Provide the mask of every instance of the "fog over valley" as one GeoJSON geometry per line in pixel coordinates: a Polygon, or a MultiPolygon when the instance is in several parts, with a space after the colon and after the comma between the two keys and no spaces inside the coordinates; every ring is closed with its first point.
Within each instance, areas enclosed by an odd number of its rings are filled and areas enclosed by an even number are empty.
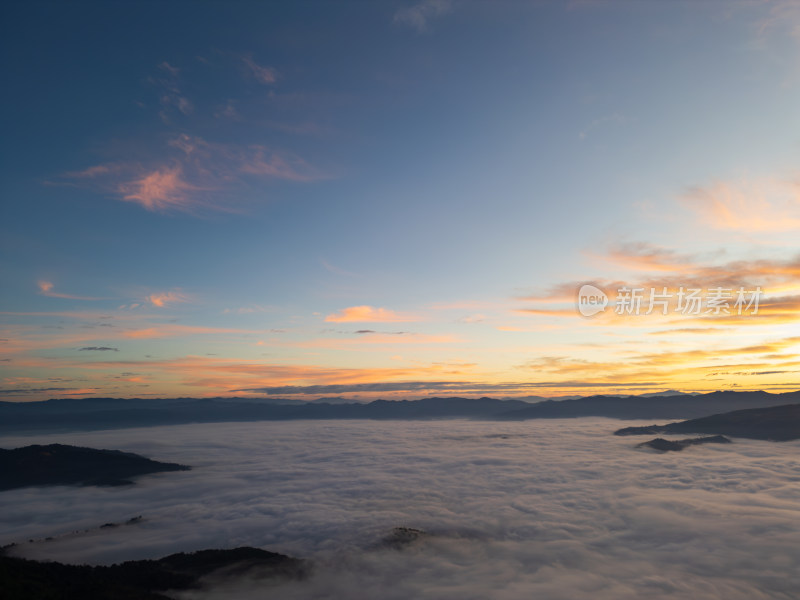
{"type": "Polygon", "coordinates": [[[12,555],[72,563],[106,564],[205,548],[253,546],[313,561],[312,575],[305,580],[285,582],[240,578],[199,591],[180,593],[185,598],[263,597],[264,590],[272,590],[277,598],[517,598],[538,596],[555,599],[694,598],[793,598],[800,585],[800,442],[776,442],[735,439],[733,444],[693,446],[680,453],[661,454],[635,447],[638,439],[611,435],[623,421],[588,418],[504,423],[460,420],[371,422],[357,421],[226,423],[1,438],[3,448],[53,442],[129,451],[159,460],[190,465],[193,470],[142,476],[135,485],[120,487],[38,487],[2,492],[1,543],[19,542],[12,555]],[[425,532],[401,545],[384,543],[397,526],[425,532]],[[141,523],[101,529],[103,523],[119,523],[142,514],[141,523]]]}

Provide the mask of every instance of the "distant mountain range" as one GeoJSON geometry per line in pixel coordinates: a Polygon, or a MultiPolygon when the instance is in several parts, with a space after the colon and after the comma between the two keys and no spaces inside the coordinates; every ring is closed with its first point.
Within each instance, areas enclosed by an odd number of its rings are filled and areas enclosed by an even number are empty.
{"type": "Polygon", "coordinates": [[[118,451],[87,448],[58,444],[34,445],[9,450],[0,448],[0,491],[30,486],[47,485],[89,485],[112,486],[131,484],[129,478],[151,473],[189,470],[190,467],[173,463],[158,462],[132,453],[118,451]]]}
{"type": "Polygon", "coordinates": [[[27,432],[87,430],[214,422],[307,419],[428,419],[461,418],[516,420],[547,418],[602,417],[625,419],[690,419],[733,410],[763,408],[784,404],[800,403],[800,391],[775,394],[762,391],[742,392],[724,391],[693,395],[670,391],[658,396],[591,396],[573,399],[545,400],[533,403],[518,399],[440,397],[399,401],[377,400],[369,403],[347,402],[340,398],[311,402],[281,399],[233,398],[116,399],[112,398],[56,399],[38,402],[0,402],[0,434],[27,432]]]}
{"type": "Polygon", "coordinates": [[[786,404],[786,405],[735,411],[663,425],[655,425],[640,427],[629,427],[617,430],[614,435],[636,435],[696,433],[713,434],[755,439],[782,441],[800,439],[800,404],[786,404]]]}
{"type": "Polygon", "coordinates": [[[573,400],[556,401],[550,400],[528,405],[517,409],[504,412],[499,418],[512,419],[583,417],[589,416],[606,417],[624,419],[685,419],[709,415],[732,410],[765,407],[789,403],[800,402],[800,391],[776,394],[761,391],[740,392],[734,391],[718,391],[712,393],[692,395],[688,394],[677,394],[654,396],[591,396],[573,400]]]}

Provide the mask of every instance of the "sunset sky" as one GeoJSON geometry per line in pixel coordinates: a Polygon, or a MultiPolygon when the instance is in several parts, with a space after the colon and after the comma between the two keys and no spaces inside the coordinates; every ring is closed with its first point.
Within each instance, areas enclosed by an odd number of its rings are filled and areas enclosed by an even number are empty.
{"type": "Polygon", "coordinates": [[[0,233],[0,400],[25,401],[77,396],[124,397],[227,396],[415,398],[431,395],[549,396],[729,389],[800,389],[800,3],[756,0],[692,2],[455,0],[322,2],[14,2],[2,7],[3,86],[0,233]],[[667,314],[619,314],[615,307],[623,287],[671,294],[667,314]],[[727,314],[703,305],[697,315],[677,310],[679,289],[732,290],[727,314]],[[577,290],[589,282],[611,296],[607,310],[588,318],[577,312],[577,290]],[[762,290],[757,311],[736,312],[736,291],[762,290]]]}

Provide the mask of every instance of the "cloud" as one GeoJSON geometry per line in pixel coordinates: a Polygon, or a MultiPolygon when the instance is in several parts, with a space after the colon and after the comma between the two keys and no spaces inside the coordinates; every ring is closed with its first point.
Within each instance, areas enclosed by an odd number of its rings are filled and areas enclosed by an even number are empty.
{"type": "MultiPolygon", "coordinates": [[[[800,8],[794,0],[776,0],[768,4],[769,9],[766,13],[755,18],[754,23],[757,29],[757,37],[763,40],[772,37],[788,39],[796,45],[800,39],[800,8]]],[[[740,8],[749,8],[745,2],[740,8]]]]}
{"type": "MultiPolygon", "coordinates": [[[[800,255],[784,259],[764,259],[730,260],[726,262],[711,261],[723,254],[717,253],[708,258],[677,253],[669,249],[646,243],[626,243],[613,245],[604,252],[590,255],[598,261],[603,261],[639,273],[627,279],[595,279],[593,284],[605,291],[612,303],[623,288],[641,290],[643,310],[640,315],[618,315],[612,308],[592,319],[593,324],[626,324],[632,327],[652,327],[654,320],[670,321],[703,320],[709,325],[738,324],[742,327],[792,321],[800,315],[798,278],[800,274],[800,255]],[[702,297],[707,297],[713,289],[721,288],[730,294],[728,305],[729,313],[706,314],[707,307],[704,303],[700,313],[678,313],[675,309],[681,288],[686,292],[692,289],[699,290],[702,297]],[[741,288],[745,290],[745,300],[749,300],[757,288],[761,289],[757,314],[752,314],[753,308],[740,314],[734,304],[741,288]],[[657,294],[663,293],[665,287],[669,296],[668,315],[664,316],[660,307],[650,315],[644,315],[650,299],[651,289],[657,294]]],[[[535,303],[532,307],[517,309],[518,313],[540,316],[582,318],[575,307],[577,290],[587,281],[573,281],[556,284],[549,289],[520,299],[535,303]]]]}
{"type": "Polygon", "coordinates": [[[325,319],[326,322],[410,322],[422,320],[418,317],[413,315],[397,313],[391,310],[383,308],[376,308],[366,305],[350,307],[343,309],[337,313],[329,314],[325,319]]]}
{"type": "Polygon", "coordinates": [[[478,313],[479,314],[474,314],[463,317],[457,320],[459,322],[469,324],[473,323],[477,323],[485,321],[487,319],[486,315],[478,313]]]}
{"type": "Polygon", "coordinates": [[[102,164],[86,168],[86,169],[79,171],[65,173],[65,177],[81,179],[87,178],[90,179],[110,174],[114,169],[113,165],[102,164]]]}
{"type": "Polygon", "coordinates": [[[705,224],[715,229],[756,233],[773,233],[793,231],[800,228],[800,184],[796,181],[788,182],[772,179],[756,179],[731,182],[718,181],[706,186],[696,186],[689,189],[681,199],[682,204],[697,214],[705,224]]]}
{"type": "Polygon", "coordinates": [[[696,267],[697,261],[696,257],[678,254],[673,250],[645,242],[626,242],[613,244],[599,257],[608,261],[616,263],[633,270],[665,272],[679,272],[683,273],[696,267]]]}
{"type": "Polygon", "coordinates": [[[269,150],[262,146],[252,146],[241,158],[238,168],[241,173],[263,176],[279,179],[301,182],[315,181],[323,177],[304,161],[298,157],[269,150]]]}
{"type": "Polygon", "coordinates": [[[201,189],[184,180],[182,167],[177,166],[159,168],[137,179],[123,183],[119,187],[119,192],[122,196],[123,200],[137,202],[149,211],[190,210],[197,202],[191,193],[201,189]]]}
{"type": "Polygon", "coordinates": [[[75,295],[60,293],[53,291],[54,285],[51,281],[41,280],[37,282],[37,286],[41,295],[49,297],[67,299],[92,301],[103,300],[108,298],[92,297],[75,295]]]}
{"type": "Polygon", "coordinates": [[[356,351],[363,350],[365,346],[372,347],[379,345],[394,347],[398,345],[411,346],[423,346],[433,344],[448,344],[461,343],[463,340],[455,336],[449,335],[430,335],[407,332],[374,332],[367,335],[361,335],[357,338],[320,338],[304,341],[291,343],[292,346],[302,348],[320,348],[336,350],[347,350],[356,351]]]}
{"type": "Polygon", "coordinates": [[[3,447],[55,442],[135,452],[154,459],[193,465],[192,471],[141,477],[136,485],[102,489],[74,487],[32,488],[3,492],[4,508],[0,521],[4,540],[20,542],[12,551],[28,557],[94,564],[163,556],[173,552],[250,545],[309,559],[315,564],[311,576],[301,581],[267,581],[242,577],[180,594],[188,600],[277,597],[288,600],[358,598],[453,600],[466,598],[576,600],[637,600],[642,598],[712,600],[790,599],[800,587],[800,514],[795,494],[798,444],[737,440],[733,444],[697,447],[676,455],[634,450],[635,441],[610,435],[617,423],[607,418],[499,423],[473,421],[229,423],[51,435],[4,437],[3,447]],[[381,539],[398,526],[418,528],[429,533],[401,550],[381,546],[381,539]],[[135,527],[99,528],[105,522],[121,522],[141,514],[144,519],[135,527]]]}
{"type": "Polygon", "coordinates": [[[159,88],[159,102],[162,108],[158,114],[164,122],[169,125],[172,109],[176,110],[184,116],[188,116],[192,114],[194,110],[194,104],[182,93],[179,81],[180,77],[180,69],[165,61],[158,65],[159,73],[149,80],[159,88]]]}
{"type": "Polygon", "coordinates": [[[632,120],[618,113],[613,114],[593,119],[579,134],[579,138],[583,140],[587,139],[592,131],[598,128],[609,126],[617,126],[624,125],[632,120]]]}
{"type": "MultiPolygon", "coordinates": [[[[93,189],[106,195],[113,194],[123,200],[136,203],[148,210],[156,212],[178,211],[192,213],[209,210],[236,212],[235,192],[251,186],[253,177],[265,180],[282,180],[298,182],[309,182],[332,177],[296,154],[285,150],[243,140],[238,143],[208,141],[189,133],[210,114],[245,122],[236,100],[227,96],[213,101],[214,110],[198,115],[193,102],[182,92],[184,75],[183,70],[167,61],[160,63],[148,81],[158,92],[158,113],[162,121],[169,126],[171,137],[164,146],[148,148],[145,160],[134,158],[94,165],[85,169],[63,173],[57,180],[43,182],[49,185],[65,185],[93,189]]],[[[275,69],[257,64],[251,55],[234,58],[245,66],[249,75],[264,84],[274,83],[277,77],[275,69]]],[[[263,136],[256,135],[251,140],[262,142],[263,136]]],[[[311,126],[305,124],[301,129],[311,131],[311,126]]],[[[165,140],[166,134],[158,137],[165,140]]]]}
{"type": "Polygon", "coordinates": [[[222,310],[223,314],[247,314],[262,313],[273,312],[277,310],[276,306],[268,305],[263,305],[254,304],[236,308],[226,308],[222,310]]]}
{"type": "Polygon", "coordinates": [[[180,69],[172,65],[165,61],[159,64],[159,69],[163,70],[173,77],[177,77],[180,73],[180,69]]]}
{"type": "MultiPolygon", "coordinates": [[[[284,180],[296,182],[311,182],[330,177],[294,154],[271,149],[259,144],[244,146],[211,143],[202,138],[181,134],[166,142],[172,156],[167,161],[146,170],[137,164],[115,165],[114,169],[105,170],[95,167],[97,175],[90,178],[100,187],[120,195],[123,200],[137,203],[148,210],[156,212],[197,212],[202,209],[234,212],[234,205],[228,199],[231,191],[246,184],[248,178],[253,176],[267,180],[284,180]]],[[[64,177],[81,180],[85,177],[70,173],[64,177]]]]}
{"type": "Polygon", "coordinates": [[[165,307],[172,304],[181,303],[186,303],[191,301],[191,298],[187,295],[178,291],[170,291],[164,292],[153,293],[147,296],[146,300],[156,307],[165,307]]]}
{"type": "Polygon", "coordinates": [[[246,55],[241,58],[247,68],[250,75],[256,79],[259,83],[266,84],[272,84],[276,82],[277,78],[277,72],[274,68],[261,66],[253,59],[252,55],[246,55]]]}
{"type": "Polygon", "coordinates": [[[394,23],[411,27],[419,33],[423,33],[429,30],[430,20],[440,17],[450,12],[452,8],[452,2],[449,0],[423,0],[415,4],[404,7],[395,12],[393,19],[394,23]]]}
{"type": "Polygon", "coordinates": [[[36,394],[57,392],[61,395],[84,395],[94,393],[94,388],[79,388],[57,387],[48,387],[46,388],[27,388],[5,389],[0,389],[0,394],[14,396],[23,396],[29,394],[36,394]]]}
{"type": "Polygon", "coordinates": [[[341,268],[331,263],[323,258],[320,262],[325,269],[330,272],[339,275],[350,277],[361,277],[361,275],[341,268]]]}
{"type": "Polygon", "coordinates": [[[340,384],[297,386],[280,386],[238,389],[231,392],[246,392],[273,395],[324,395],[348,393],[403,392],[463,392],[468,391],[472,392],[477,389],[484,391],[490,389],[497,390],[490,384],[483,384],[471,382],[443,381],[405,381],[401,382],[382,382],[351,384],[340,384]]]}
{"type": "MultiPolygon", "coordinates": [[[[549,380],[541,380],[536,383],[552,389],[567,390],[607,386],[621,391],[625,385],[632,386],[651,387],[654,380],[678,389],[708,389],[708,378],[732,367],[730,361],[738,361],[734,375],[741,374],[745,368],[751,376],[754,368],[764,371],[761,375],[769,375],[765,370],[798,365],[796,350],[800,349],[800,337],[784,337],[747,345],[732,345],[722,341],[707,342],[703,347],[686,349],[652,351],[610,346],[604,350],[599,360],[579,357],[573,355],[553,355],[541,356],[529,361],[521,367],[549,380]]],[[[758,383],[762,389],[770,387],[776,381],[768,379],[758,383]]],[[[730,377],[724,385],[731,385],[730,377]]]]}
{"type": "Polygon", "coordinates": [[[80,351],[118,351],[118,348],[113,347],[99,346],[88,346],[77,349],[80,351]]]}
{"type": "Polygon", "coordinates": [[[169,324],[158,325],[158,326],[140,329],[134,329],[126,331],[122,334],[124,338],[139,339],[152,339],[172,337],[180,337],[190,335],[203,335],[226,334],[232,333],[239,334],[247,334],[254,333],[254,331],[241,329],[223,328],[169,324]]]}

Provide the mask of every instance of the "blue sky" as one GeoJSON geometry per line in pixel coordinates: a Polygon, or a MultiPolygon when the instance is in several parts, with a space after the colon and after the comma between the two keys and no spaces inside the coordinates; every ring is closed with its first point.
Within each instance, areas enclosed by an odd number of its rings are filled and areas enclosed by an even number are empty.
{"type": "MultiPolygon", "coordinates": [[[[800,265],[795,231],[800,224],[800,190],[797,176],[800,9],[792,2],[487,2],[424,0],[417,2],[133,2],[17,3],[4,7],[2,46],[7,82],[3,106],[0,328],[1,389],[6,400],[30,400],[64,395],[143,396],[260,394],[275,388],[334,385],[370,383],[378,396],[403,396],[403,382],[431,382],[421,393],[453,388],[465,393],[560,394],[590,391],[704,390],[730,386],[789,389],[796,380],[800,265]],[[762,287],[766,293],[759,318],[616,318],[611,311],[593,321],[577,315],[570,290],[588,280],[607,287],[610,297],[620,285],[762,287]]],[[[405,396],[420,395],[419,386],[409,383],[405,396]]]]}

